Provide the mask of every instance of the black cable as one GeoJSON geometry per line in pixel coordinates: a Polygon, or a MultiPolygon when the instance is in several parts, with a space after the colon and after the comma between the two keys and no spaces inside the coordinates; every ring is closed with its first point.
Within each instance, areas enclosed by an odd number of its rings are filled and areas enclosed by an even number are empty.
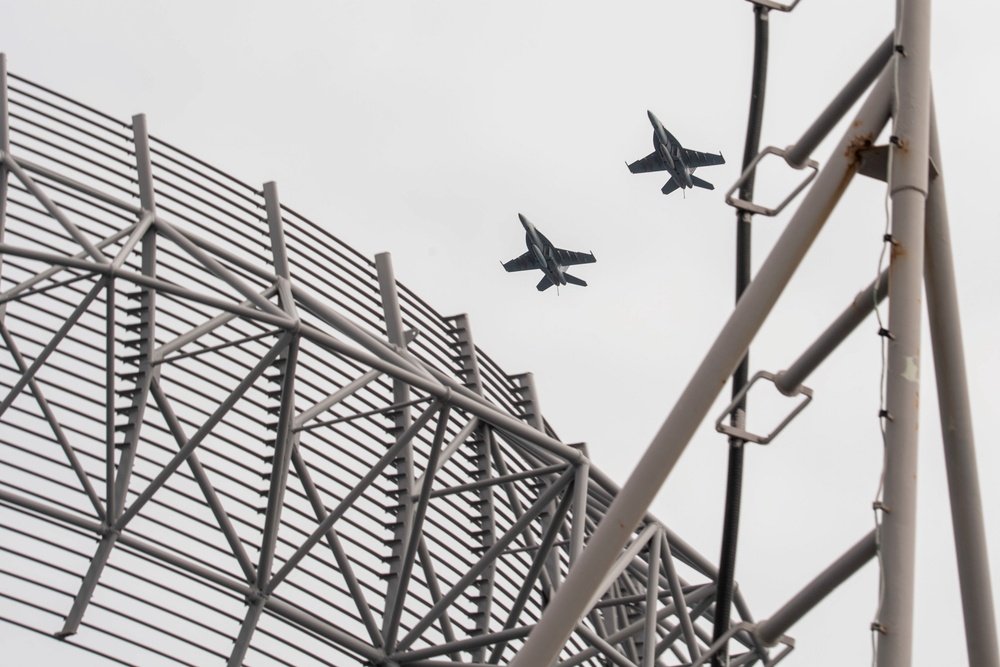
{"type": "MultiPolygon", "coordinates": [[[[717,641],[729,630],[732,605],[742,492],[744,441],[736,438],[730,438],[727,489],[721,553],[716,595],[713,642],[717,641]]],[[[755,43],[753,77],[748,124],[743,160],[744,172],[759,151],[759,146],[764,104],[768,50],[768,8],[755,3],[755,43]]],[[[751,213],[737,208],[736,293],[737,303],[751,280],[751,213]]],[[[732,390],[734,399],[748,381],[749,353],[743,357],[734,374],[732,390]]],[[[733,424],[742,427],[745,422],[746,400],[745,395],[735,407],[730,417],[733,424]]],[[[751,173],[740,187],[740,198],[745,201],[752,201],[755,174],[751,173]]],[[[712,657],[712,667],[728,665],[728,647],[724,647],[712,657]]]]}

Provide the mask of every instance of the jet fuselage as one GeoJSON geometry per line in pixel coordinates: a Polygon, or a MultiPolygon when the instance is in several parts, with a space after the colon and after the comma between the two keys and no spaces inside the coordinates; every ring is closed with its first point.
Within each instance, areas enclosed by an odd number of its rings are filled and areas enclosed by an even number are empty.
{"type": "Polygon", "coordinates": [[[651,111],[646,112],[653,129],[653,153],[626,165],[631,173],[639,173],[667,171],[671,176],[660,190],[665,196],[679,189],[684,190],[695,187],[711,190],[715,187],[710,183],[694,175],[696,168],[726,163],[722,154],[711,154],[684,148],[651,111]]]}
{"type": "Polygon", "coordinates": [[[593,254],[557,248],[522,214],[517,214],[525,232],[525,242],[528,250],[521,255],[502,264],[507,273],[532,270],[540,270],[544,273],[541,280],[536,286],[537,291],[544,291],[550,287],[571,284],[585,287],[587,282],[567,272],[566,267],[595,262],[596,259],[593,254]]]}
{"type": "Polygon", "coordinates": [[[533,255],[545,274],[554,285],[565,285],[567,281],[563,274],[563,269],[555,258],[554,247],[545,236],[541,234],[529,220],[521,214],[517,214],[526,232],[526,244],[528,249],[533,255]]]}
{"type": "Polygon", "coordinates": [[[667,172],[680,183],[682,188],[694,188],[691,176],[691,170],[684,161],[680,143],[663,125],[651,111],[646,111],[653,128],[653,142],[655,150],[665,162],[667,172]]]}

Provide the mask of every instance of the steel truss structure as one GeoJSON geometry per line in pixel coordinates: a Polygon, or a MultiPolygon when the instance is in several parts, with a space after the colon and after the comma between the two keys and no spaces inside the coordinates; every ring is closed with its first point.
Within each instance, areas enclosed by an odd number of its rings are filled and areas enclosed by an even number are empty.
{"type": "MultiPolygon", "coordinates": [[[[889,300],[889,325],[880,332],[887,339],[886,394],[881,413],[885,450],[884,485],[875,506],[878,525],[769,620],[756,624],[738,623],[714,642],[710,652],[723,651],[729,635],[741,629],[767,645],[862,565],[879,555],[883,591],[872,630],[877,636],[876,663],[882,667],[910,667],[912,659],[920,347],[922,294],[926,290],[968,653],[968,665],[1000,667],[996,623],[975,452],[939,146],[933,110],[930,69],[930,0],[897,0],[896,28],[795,145],[783,150],[772,147],[762,150],[740,179],[751,179],[757,160],[769,153],[781,155],[792,168],[803,169],[819,144],[869,88],[868,96],[795,212],[678,401],[590,539],[589,544],[511,665],[515,667],[550,665],[586,609],[600,579],[643,516],[721,390],[732,375],[783,290],[852,179],[859,173],[886,181],[892,205],[886,242],[891,264],[788,370],[769,376],[786,396],[802,392],[801,383],[886,296],[889,300]],[[891,118],[892,124],[888,145],[875,145],[891,118]]],[[[752,213],[778,212],[732,196],[739,184],[730,191],[729,203],[752,213]]],[[[797,3],[750,0],[760,9],[791,10],[797,3]]],[[[726,432],[746,440],[762,441],[738,428],[726,432]]]]}
{"type": "MultiPolygon", "coordinates": [[[[495,665],[510,661],[555,595],[620,490],[588,462],[585,447],[562,444],[540,414],[531,375],[509,376],[475,346],[466,316],[444,317],[395,279],[388,254],[369,260],[280,202],[273,182],[256,190],[147,132],[143,115],[125,123],[10,73],[0,55],[0,617],[7,622],[56,636],[124,664],[495,665]]],[[[650,515],[644,515],[607,570],[559,653],[558,665],[676,665],[704,659],[710,643],[716,568],[650,515]]],[[[743,630],[734,664],[776,663],[789,647],[770,652],[743,630]]],[[[743,597],[736,596],[741,622],[752,621],[743,597]]]]}

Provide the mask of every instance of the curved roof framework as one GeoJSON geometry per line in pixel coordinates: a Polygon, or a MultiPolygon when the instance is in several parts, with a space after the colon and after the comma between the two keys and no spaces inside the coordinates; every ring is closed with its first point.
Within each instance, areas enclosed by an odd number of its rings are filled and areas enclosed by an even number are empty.
{"type": "MultiPolygon", "coordinates": [[[[0,618],[128,664],[448,665],[505,663],[518,649],[618,490],[588,461],[584,447],[564,445],[537,412],[531,375],[510,376],[474,345],[466,316],[444,317],[394,278],[388,254],[370,260],[280,202],[274,184],[253,188],[146,132],[143,115],[125,123],[4,71],[1,59],[0,328],[0,618]]],[[[653,517],[645,517],[562,652],[559,665],[687,664],[703,654],[710,639],[715,568],[653,517]]],[[[769,659],[747,634],[737,634],[736,666],[769,659]]],[[[737,610],[749,621],[746,605],[737,594],[737,610]]]]}

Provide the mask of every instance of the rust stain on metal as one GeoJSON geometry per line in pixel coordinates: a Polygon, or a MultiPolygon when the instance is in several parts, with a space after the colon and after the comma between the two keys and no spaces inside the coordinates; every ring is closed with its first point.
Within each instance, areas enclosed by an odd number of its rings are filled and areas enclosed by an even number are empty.
{"type": "Polygon", "coordinates": [[[875,139],[873,132],[869,132],[855,136],[846,147],[845,154],[848,160],[849,168],[856,169],[860,166],[861,160],[861,152],[872,147],[875,139]]]}
{"type": "MultiPolygon", "coordinates": [[[[873,144],[875,137],[873,132],[869,131],[853,138],[846,147],[845,154],[847,161],[847,165],[843,175],[834,192],[818,215],[823,220],[827,219],[854,176],[860,168],[862,159],[860,153],[864,150],[870,148],[873,144]]],[[[854,121],[854,127],[860,126],[860,121],[854,121]]]]}

